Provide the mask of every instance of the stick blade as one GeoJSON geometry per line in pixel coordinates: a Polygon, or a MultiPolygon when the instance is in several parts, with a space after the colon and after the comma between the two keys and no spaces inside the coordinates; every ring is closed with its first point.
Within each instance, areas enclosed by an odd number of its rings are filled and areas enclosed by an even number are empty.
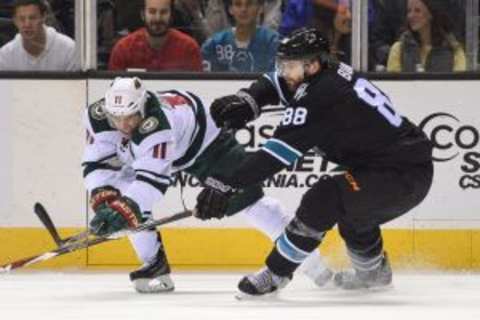
{"type": "Polygon", "coordinates": [[[40,214],[46,214],[46,210],[42,204],[38,202],[37,201],[34,205],[34,211],[37,215],[40,214]]]}

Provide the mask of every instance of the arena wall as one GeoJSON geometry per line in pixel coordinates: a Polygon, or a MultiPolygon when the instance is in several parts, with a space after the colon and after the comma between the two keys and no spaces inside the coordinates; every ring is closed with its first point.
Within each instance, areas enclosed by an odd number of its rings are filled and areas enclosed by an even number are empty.
{"type": "MultiPolygon", "coordinates": [[[[102,79],[41,80],[37,79],[0,79],[0,94],[2,101],[0,112],[0,142],[3,150],[0,159],[0,264],[50,249],[55,246],[31,210],[35,201],[39,201],[47,207],[64,236],[84,229],[90,216],[82,181],[81,158],[85,135],[81,122],[85,106],[101,97],[111,80],[102,79]]],[[[388,224],[384,232],[386,247],[392,258],[394,266],[403,268],[480,269],[480,118],[478,114],[479,80],[437,81],[385,81],[375,81],[378,86],[389,94],[397,110],[422,126],[435,143],[435,177],[431,192],[425,201],[410,213],[388,224]]],[[[220,221],[204,223],[191,218],[166,226],[164,236],[171,263],[177,268],[240,268],[261,265],[271,246],[268,240],[237,217],[220,221]]],[[[304,191],[322,175],[334,173],[336,165],[325,161],[312,153],[307,155],[294,166],[265,182],[267,194],[279,198],[288,212],[293,213],[304,191]]],[[[135,265],[137,261],[128,241],[124,239],[52,260],[37,267],[44,268],[102,266],[106,267],[135,265]]],[[[250,82],[245,80],[145,80],[151,90],[179,89],[191,91],[202,97],[207,106],[216,96],[235,92],[250,82]]],[[[169,190],[165,202],[155,207],[154,216],[161,217],[182,210],[182,197],[188,207],[193,207],[199,189],[195,180],[182,175],[169,190]],[[183,195],[179,192],[181,183],[185,186],[183,195]]],[[[246,145],[248,150],[254,150],[267,139],[282,113],[274,110],[248,128],[237,133],[238,140],[246,145]]],[[[332,231],[320,249],[334,266],[343,266],[346,262],[344,249],[337,233],[332,231]]]]}

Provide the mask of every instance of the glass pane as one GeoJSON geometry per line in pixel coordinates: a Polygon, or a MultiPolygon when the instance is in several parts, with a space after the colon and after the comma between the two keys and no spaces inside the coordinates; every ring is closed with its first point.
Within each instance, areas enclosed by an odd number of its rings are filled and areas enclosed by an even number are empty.
{"type": "Polygon", "coordinates": [[[99,67],[111,70],[124,70],[171,71],[202,71],[201,44],[206,37],[206,23],[204,17],[205,1],[194,1],[190,0],[176,1],[172,9],[170,2],[146,1],[146,8],[142,7],[143,1],[118,0],[114,1],[100,1],[98,11],[99,32],[98,41],[99,67]]]}
{"type": "Polygon", "coordinates": [[[288,1],[284,9],[279,29],[280,36],[285,36],[295,29],[303,27],[314,27],[320,30],[329,40],[332,48],[331,53],[335,55],[339,60],[351,64],[351,33],[352,19],[350,5],[351,1],[347,0],[311,0],[309,1],[288,1]]]}
{"type": "Polygon", "coordinates": [[[15,71],[79,71],[79,55],[73,39],[74,35],[74,11],[73,0],[50,0],[37,5],[21,4],[14,8],[12,0],[4,0],[0,6],[0,46],[0,70],[15,71]]]}
{"type": "Polygon", "coordinates": [[[139,11],[139,1],[130,1],[123,3],[120,1],[97,0],[97,68],[103,70],[107,69],[111,50],[117,40],[128,33],[130,29],[133,30],[132,22],[141,25],[139,11]],[[115,3],[118,3],[120,9],[116,12],[115,7],[115,3]],[[138,18],[135,20],[131,18],[135,12],[138,18]],[[127,12],[132,13],[126,17],[124,16],[127,12]]]}
{"type": "Polygon", "coordinates": [[[281,21],[281,1],[276,0],[263,2],[255,0],[232,0],[229,7],[222,1],[213,0],[208,3],[205,13],[207,24],[207,38],[202,45],[202,56],[205,71],[245,73],[252,72],[266,72],[274,70],[274,58],[278,44],[279,36],[277,29],[281,21]]]}
{"type": "Polygon", "coordinates": [[[387,1],[369,0],[369,70],[376,71],[403,72],[443,72],[466,71],[465,46],[465,0],[391,0],[387,1]]]}
{"type": "Polygon", "coordinates": [[[13,9],[12,4],[13,0],[0,2],[0,47],[12,40],[16,33],[16,29],[13,23],[12,14],[13,9]]]}

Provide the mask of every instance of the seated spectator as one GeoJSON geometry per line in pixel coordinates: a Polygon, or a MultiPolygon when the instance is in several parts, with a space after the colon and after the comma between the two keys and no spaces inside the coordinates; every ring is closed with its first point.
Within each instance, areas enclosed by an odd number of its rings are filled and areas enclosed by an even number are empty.
{"type": "MultiPolygon", "coordinates": [[[[388,57],[391,47],[396,41],[404,30],[401,30],[406,26],[407,6],[407,0],[371,0],[369,3],[369,10],[372,9],[373,15],[373,21],[369,25],[369,51],[370,59],[369,66],[370,70],[381,71],[386,70],[388,57]]],[[[464,39],[465,27],[465,0],[434,0],[434,6],[443,11],[450,19],[450,21],[455,21],[453,28],[453,32],[459,41],[464,39]]]]}
{"type": "Polygon", "coordinates": [[[232,0],[229,10],[235,21],[235,27],[224,30],[215,34],[202,45],[202,53],[204,60],[204,71],[256,72],[274,71],[274,58],[278,42],[278,34],[272,30],[257,24],[257,18],[261,14],[263,6],[263,0],[232,0]]]}
{"type": "Polygon", "coordinates": [[[452,31],[451,24],[447,15],[444,11],[438,8],[432,0],[408,0],[407,11],[407,30],[400,37],[399,41],[395,42],[390,51],[387,66],[387,71],[394,72],[417,72],[421,71],[438,72],[466,71],[466,62],[465,53],[461,45],[456,39],[452,31]]]}
{"type": "MultiPolygon", "coordinates": [[[[205,40],[208,35],[207,29],[208,29],[205,19],[206,2],[209,0],[175,0],[171,20],[171,27],[172,27],[189,35],[195,39],[199,45],[205,40]]],[[[116,34],[120,36],[124,36],[144,26],[144,22],[141,17],[141,12],[144,6],[142,0],[135,1],[129,0],[113,0],[115,11],[115,18],[116,34]]]]}
{"type": "Polygon", "coordinates": [[[312,23],[314,17],[313,12],[314,5],[313,0],[288,0],[285,10],[284,10],[280,25],[278,29],[279,32],[282,37],[286,36],[296,29],[298,29],[311,26],[311,21],[312,23]]]}
{"type": "Polygon", "coordinates": [[[141,11],[145,26],[119,40],[114,47],[111,53],[109,63],[109,70],[141,69],[163,71],[202,71],[202,65],[200,48],[194,39],[187,35],[171,27],[171,21],[173,5],[173,0],[144,0],[144,6],[141,11]]]}
{"type": "Polygon", "coordinates": [[[339,60],[351,64],[351,23],[352,17],[348,1],[342,0],[314,0],[313,17],[306,26],[313,27],[321,31],[329,41],[331,46],[330,50],[331,54],[339,60]]]}
{"type": "MultiPolygon", "coordinates": [[[[207,26],[207,32],[210,37],[213,34],[228,28],[234,24],[233,18],[229,12],[228,6],[229,7],[232,1],[230,0],[209,0],[205,11],[205,15],[207,26]]],[[[283,3],[287,0],[264,0],[264,3],[262,12],[259,16],[258,24],[276,31],[280,24],[282,17],[282,11],[283,3]]]]}
{"type": "Polygon", "coordinates": [[[332,12],[343,11],[346,6],[348,6],[348,0],[288,0],[284,11],[278,31],[282,37],[286,36],[296,29],[315,27],[316,20],[315,13],[316,8],[320,8],[327,9],[332,12]]]}
{"type": "Polygon", "coordinates": [[[286,35],[296,29],[306,27],[312,27],[320,30],[329,41],[331,45],[331,52],[338,60],[351,64],[351,20],[352,18],[348,0],[289,0],[283,16],[279,31],[280,35],[286,35]]]}
{"type": "Polygon", "coordinates": [[[19,71],[72,71],[79,70],[79,60],[75,48],[75,43],[71,38],[59,33],[53,28],[45,25],[47,11],[47,7],[42,0],[15,0],[13,6],[13,21],[19,32],[15,38],[0,48],[0,70],[19,71]]]}

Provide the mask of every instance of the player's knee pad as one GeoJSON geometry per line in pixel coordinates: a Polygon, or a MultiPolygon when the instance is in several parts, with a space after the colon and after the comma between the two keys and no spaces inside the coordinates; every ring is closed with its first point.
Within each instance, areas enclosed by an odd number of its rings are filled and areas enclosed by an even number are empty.
{"type": "Polygon", "coordinates": [[[327,176],[320,180],[309,190],[303,196],[299,207],[296,212],[296,216],[304,223],[308,226],[318,231],[326,231],[332,228],[337,221],[342,209],[338,187],[333,179],[327,176]]]}

